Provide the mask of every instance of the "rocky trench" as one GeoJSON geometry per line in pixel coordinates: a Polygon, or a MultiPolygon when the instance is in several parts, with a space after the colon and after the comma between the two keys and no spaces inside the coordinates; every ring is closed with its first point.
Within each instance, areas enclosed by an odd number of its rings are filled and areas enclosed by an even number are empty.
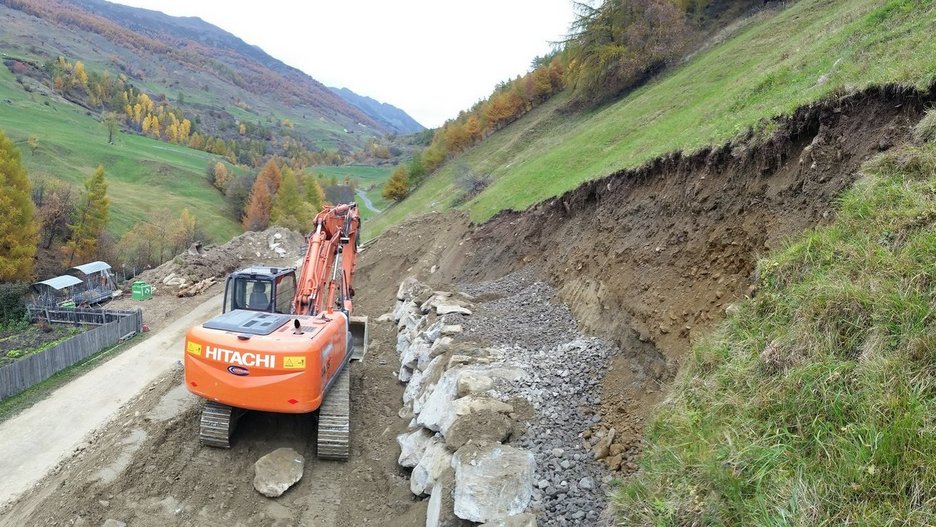
{"type": "Polygon", "coordinates": [[[409,277],[399,287],[395,309],[380,319],[398,324],[399,380],[406,384],[400,417],[409,421],[406,431],[398,436],[400,466],[410,468],[410,490],[418,499],[428,496],[427,527],[472,525],[539,526],[597,525],[606,506],[608,486],[614,477],[633,471],[636,447],[621,440],[629,436],[600,425],[600,381],[616,348],[607,340],[583,336],[566,306],[556,302],[556,293],[548,284],[535,280],[530,270],[522,270],[496,280],[467,285],[458,291],[438,291],[409,277]]]}

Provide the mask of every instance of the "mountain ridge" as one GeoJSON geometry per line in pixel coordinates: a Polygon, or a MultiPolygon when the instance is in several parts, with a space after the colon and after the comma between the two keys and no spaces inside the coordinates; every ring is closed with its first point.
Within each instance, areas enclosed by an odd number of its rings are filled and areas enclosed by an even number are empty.
{"type": "Polygon", "coordinates": [[[377,122],[391,129],[394,133],[403,134],[410,134],[420,132],[427,129],[403,110],[391,104],[379,101],[368,96],[361,95],[347,88],[328,87],[331,91],[353,106],[360,110],[377,122]]]}

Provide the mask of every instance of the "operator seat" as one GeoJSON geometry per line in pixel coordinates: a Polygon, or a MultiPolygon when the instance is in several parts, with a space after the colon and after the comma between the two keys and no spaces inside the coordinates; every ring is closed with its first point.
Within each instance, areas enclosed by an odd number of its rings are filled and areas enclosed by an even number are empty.
{"type": "Polygon", "coordinates": [[[255,282],[248,301],[247,309],[265,311],[269,309],[270,301],[266,292],[266,282],[255,282]]]}

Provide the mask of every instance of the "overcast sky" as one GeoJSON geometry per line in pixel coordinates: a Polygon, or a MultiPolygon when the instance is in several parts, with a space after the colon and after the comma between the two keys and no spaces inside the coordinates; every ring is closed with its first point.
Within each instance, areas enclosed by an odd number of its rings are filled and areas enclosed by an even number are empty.
{"type": "Polygon", "coordinates": [[[464,0],[457,2],[442,0],[317,0],[303,1],[271,0],[245,2],[225,0],[117,0],[123,4],[157,10],[175,16],[197,16],[257,46],[278,59],[305,72],[328,86],[346,87],[358,93],[400,107],[425,126],[436,127],[489,94],[496,83],[526,72],[533,57],[549,52],[549,43],[563,38],[573,17],[571,0],[464,0]]]}

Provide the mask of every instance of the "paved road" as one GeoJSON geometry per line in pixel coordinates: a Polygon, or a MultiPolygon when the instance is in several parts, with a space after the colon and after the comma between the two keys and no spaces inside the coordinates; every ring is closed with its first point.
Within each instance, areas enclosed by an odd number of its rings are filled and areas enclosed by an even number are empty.
{"type": "Polygon", "coordinates": [[[357,194],[362,200],[367,208],[372,211],[379,214],[382,210],[375,208],[372,202],[363,190],[357,188],[357,194]]]}
{"type": "Polygon", "coordinates": [[[188,315],[180,318],[156,334],[58,389],[48,397],[11,419],[0,424],[0,473],[2,480],[0,487],[0,505],[13,500],[41,479],[62,460],[72,453],[83,441],[87,434],[106,424],[122,405],[134,398],[149,385],[171,369],[182,356],[185,332],[191,325],[204,321],[220,312],[223,295],[218,295],[202,303],[188,315]]]}

